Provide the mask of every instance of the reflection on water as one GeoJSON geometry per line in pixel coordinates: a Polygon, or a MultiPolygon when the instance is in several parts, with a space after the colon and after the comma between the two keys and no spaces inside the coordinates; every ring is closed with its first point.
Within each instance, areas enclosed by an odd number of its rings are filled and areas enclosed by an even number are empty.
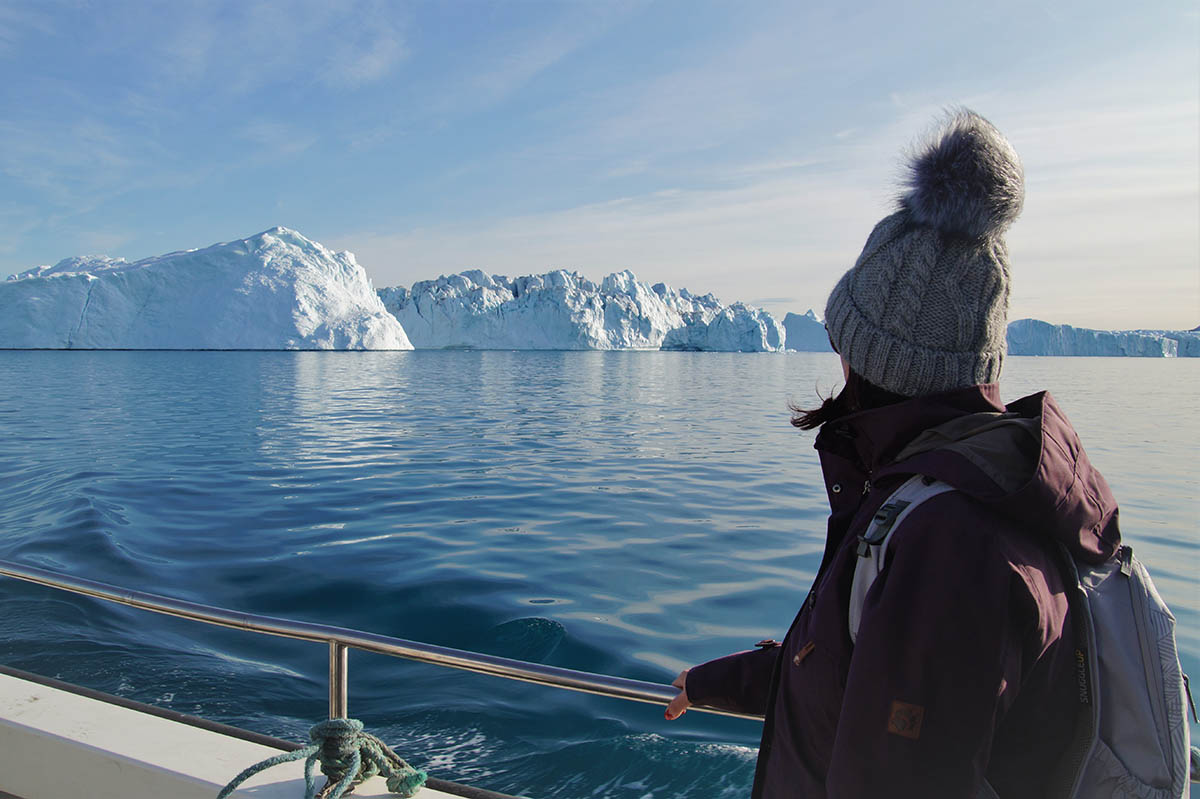
{"type": "MultiPolygon", "coordinates": [[[[784,632],[820,561],[826,504],[811,436],[788,426],[787,401],[809,402],[838,385],[839,362],[829,354],[477,352],[344,353],[0,352],[0,530],[0,557],[207,603],[334,624],[593,671],[668,683],[679,668],[784,632]]],[[[667,725],[660,710],[354,653],[351,669],[351,711],[436,774],[535,796],[669,796],[745,794],[752,778],[756,724],[689,714],[686,724],[667,725]]],[[[207,628],[1,582],[0,661],[295,739],[324,711],[325,652],[319,647],[207,628]]],[[[1051,387],[1121,500],[1123,528],[1179,618],[1185,669],[1200,674],[1196,530],[1199,489],[1194,453],[1200,406],[1200,361],[1009,358],[1005,373],[1005,397],[1051,387]]]]}

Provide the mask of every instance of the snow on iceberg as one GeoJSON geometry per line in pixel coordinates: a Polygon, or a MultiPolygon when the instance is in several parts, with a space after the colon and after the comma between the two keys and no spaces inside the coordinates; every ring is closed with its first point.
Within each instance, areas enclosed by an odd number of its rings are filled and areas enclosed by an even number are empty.
{"type": "Polygon", "coordinates": [[[785,332],[781,325],[767,312],[741,303],[735,303],[723,308],[707,322],[697,321],[669,331],[660,348],[667,350],[741,352],[773,352],[783,350],[785,341],[785,332]]]}
{"type": "Polygon", "coordinates": [[[1012,355],[1073,356],[1196,357],[1200,357],[1200,335],[1184,331],[1109,331],[1078,328],[1067,325],[1054,325],[1036,319],[1020,319],[1009,324],[1007,330],[1008,352],[1012,355]]]}
{"type": "Polygon", "coordinates": [[[0,284],[0,348],[91,349],[391,349],[413,349],[403,329],[374,293],[363,269],[349,252],[335,253],[292,230],[278,227],[245,239],[130,262],[103,257],[76,257],[21,273],[0,284]]]}
{"type": "Polygon", "coordinates": [[[785,315],[782,323],[786,333],[786,345],[788,350],[802,351],[833,352],[823,321],[810,308],[805,314],[801,315],[790,312],[785,315]]]}
{"type": "Polygon", "coordinates": [[[474,270],[413,284],[412,288],[396,287],[378,290],[386,308],[400,321],[416,348],[529,349],[596,350],[677,348],[734,351],[774,351],[782,348],[783,330],[764,312],[738,304],[725,308],[712,295],[694,296],[686,290],[675,290],[660,282],[652,286],[640,281],[628,270],[607,276],[599,285],[576,273],[563,270],[513,278],[474,270]],[[667,346],[675,339],[694,346],[667,346]]]}

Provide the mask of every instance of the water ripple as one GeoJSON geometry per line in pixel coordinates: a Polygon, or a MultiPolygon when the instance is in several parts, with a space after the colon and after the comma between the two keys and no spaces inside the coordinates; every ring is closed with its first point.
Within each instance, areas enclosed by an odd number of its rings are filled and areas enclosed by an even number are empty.
{"type": "MultiPolygon", "coordinates": [[[[836,386],[838,362],[830,355],[763,356],[675,353],[272,353],[0,352],[5,388],[0,397],[0,556],[98,580],[251,612],[292,617],[664,683],[681,667],[784,633],[820,562],[827,508],[811,437],[788,426],[788,400],[808,401],[814,385],[836,386]]],[[[440,775],[534,796],[744,796],[752,778],[757,725],[690,714],[685,724],[666,726],[659,710],[355,653],[351,709],[440,775]]],[[[1,584],[0,661],[271,733],[299,738],[324,709],[324,649],[165,619],[10,582],[1,584]]],[[[1195,526],[1200,492],[1190,444],[1197,439],[1200,361],[1011,358],[1006,364],[1007,397],[1051,385],[1122,501],[1122,525],[1179,617],[1185,670],[1200,672],[1195,526]]]]}

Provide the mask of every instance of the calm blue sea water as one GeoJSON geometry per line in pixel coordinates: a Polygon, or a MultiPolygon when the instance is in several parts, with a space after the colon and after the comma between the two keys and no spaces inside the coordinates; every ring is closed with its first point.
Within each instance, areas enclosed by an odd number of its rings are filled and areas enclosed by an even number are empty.
{"type": "MultiPolygon", "coordinates": [[[[818,567],[826,508],[811,436],[789,427],[786,404],[836,387],[840,372],[835,356],[662,353],[456,352],[371,353],[0,352],[0,558],[239,610],[335,624],[434,643],[664,683],[683,667],[784,632],[818,567]]],[[[745,796],[751,783],[758,724],[694,714],[668,725],[657,709],[352,652],[350,712],[434,775],[534,797],[745,796]]],[[[0,580],[0,662],[299,741],[326,710],[324,647],[218,630],[0,580]]],[[[1176,613],[1185,669],[1200,676],[1200,499],[1195,451],[1200,427],[1200,360],[1010,358],[1005,371],[1005,398],[1052,388],[1122,503],[1123,528],[1176,613]]]]}

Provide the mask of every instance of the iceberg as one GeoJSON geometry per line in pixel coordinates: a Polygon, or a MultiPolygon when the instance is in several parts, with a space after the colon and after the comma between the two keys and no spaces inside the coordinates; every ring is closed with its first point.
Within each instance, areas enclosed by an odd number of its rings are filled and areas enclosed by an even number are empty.
{"type": "Polygon", "coordinates": [[[1009,324],[1006,332],[1009,355],[1071,356],[1200,357],[1200,334],[1195,331],[1159,331],[1147,330],[1113,331],[1078,328],[1067,325],[1054,325],[1037,319],[1020,319],[1009,324]]]}
{"type": "Polygon", "coordinates": [[[786,332],[786,346],[788,350],[801,351],[833,352],[823,321],[810,309],[802,315],[790,312],[786,314],[783,320],[783,326],[786,332]]]}
{"type": "MultiPolygon", "coordinates": [[[[1067,356],[1200,357],[1200,329],[1188,331],[1140,330],[1120,331],[1098,330],[1051,324],[1037,319],[1019,319],[1007,326],[1007,345],[1009,355],[1067,356]]],[[[812,309],[803,314],[787,313],[783,319],[787,350],[832,352],[822,321],[812,309]]]]}
{"type": "Polygon", "coordinates": [[[416,348],[603,350],[687,349],[713,351],[779,351],[785,342],[782,327],[766,312],[737,303],[725,307],[710,294],[699,296],[659,283],[652,285],[640,281],[628,270],[608,275],[599,285],[576,273],[562,270],[513,278],[472,270],[412,284],[411,288],[394,287],[377,290],[385,307],[399,320],[416,348]]]}
{"type": "Polygon", "coordinates": [[[17,274],[0,284],[0,349],[120,349],[405,350],[413,348],[401,325],[388,313],[351,252],[334,252],[290,229],[277,227],[245,239],[130,262],[104,257],[75,257],[17,274]]]}
{"type": "Polygon", "coordinates": [[[1176,348],[1175,357],[1200,357],[1200,328],[1188,331],[1140,330],[1130,331],[1137,334],[1154,337],[1161,337],[1175,342],[1176,348]]]}
{"type": "Polygon", "coordinates": [[[735,303],[721,309],[716,315],[706,321],[698,320],[669,331],[660,349],[671,350],[733,352],[775,352],[784,350],[785,330],[768,312],[739,303],[735,303]]]}

